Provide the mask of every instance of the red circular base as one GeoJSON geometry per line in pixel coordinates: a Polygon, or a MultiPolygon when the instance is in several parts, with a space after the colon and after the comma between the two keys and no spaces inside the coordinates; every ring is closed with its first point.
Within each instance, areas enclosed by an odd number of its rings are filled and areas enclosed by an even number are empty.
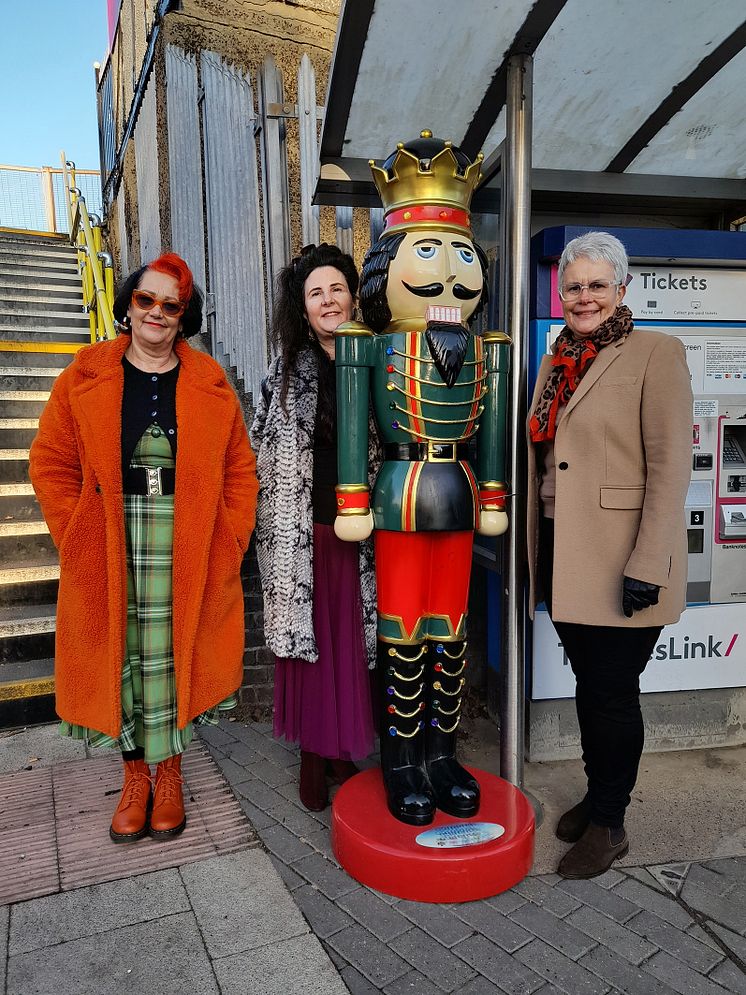
{"type": "Polygon", "coordinates": [[[458,819],[439,811],[430,826],[414,827],[396,820],[388,811],[381,771],[375,768],[360,773],[344,783],[337,793],[332,806],[332,847],[338,862],[356,880],[383,893],[409,900],[428,902],[464,902],[486,898],[507,890],[525,877],[531,868],[534,848],[534,812],[526,797],[515,787],[493,774],[467,767],[480,783],[481,801],[479,812],[471,819],[458,819]],[[463,826],[471,823],[497,823],[506,830],[499,838],[474,845],[449,848],[429,848],[416,842],[416,837],[426,830],[447,826],[463,826]]]}

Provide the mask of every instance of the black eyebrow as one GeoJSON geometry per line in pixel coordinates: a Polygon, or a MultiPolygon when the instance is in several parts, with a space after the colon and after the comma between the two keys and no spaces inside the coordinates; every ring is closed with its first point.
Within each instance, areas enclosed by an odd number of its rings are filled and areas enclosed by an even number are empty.
{"type": "Polygon", "coordinates": [[[438,239],[430,237],[424,238],[414,243],[414,245],[419,245],[425,243],[430,243],[442,246],[443,242],[438,239]]]}
{"type": "Polygon", "coordinates": [[[468,250],[473,251],[473,246],[468,243],[458,242],[453,242],[452,245],[453,247],[470,249],[468,250]]]}

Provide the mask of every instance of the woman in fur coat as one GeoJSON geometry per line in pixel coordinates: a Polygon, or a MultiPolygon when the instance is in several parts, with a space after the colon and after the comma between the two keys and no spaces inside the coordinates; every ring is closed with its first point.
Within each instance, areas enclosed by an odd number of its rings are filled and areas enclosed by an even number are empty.
{"type": "Polygon", "coordinates": [[[192,738],[194,724],[216,724],[219,711],[234,706],[243,671],[244,605],[239,569],[253,527],[257,488],[254,460],[238,400],[218,363],[186,342],[201,325],[202,297],[185,262],[170,252],[130,275],[114,303],[114,314],[123,331],[115,340],[84,347],[58,379],[42,414],[30,457],[30,476],[60,557],[55,669],[56,705],[64,734],[122,751],[125,784],[109,832],[115,843],[128,843],[148,834],[160,840],[180,834],[186,823],[181,783],[181,755],[192,738]]]}
{"type": "Polygon", "coordinates": [[[265,639],[276,658],[274,704],[274,735],[301,744],[300,799],[309,810],[320,811],[328,804],[327,776],[340,783],[358,771],[354,762],[372,752],[374,734],[368,668],[375,660],[375,584],[370,543],[344,543],[333,534],[336,511],[336,406],[334,329],[352,317],[359,278],[353,260],[333,245],[308,246],[279,275],[272,330],[278,355],[267,373],[251,433],[260,484],[257,514],[257,545],[264,597],[265,639]]]}

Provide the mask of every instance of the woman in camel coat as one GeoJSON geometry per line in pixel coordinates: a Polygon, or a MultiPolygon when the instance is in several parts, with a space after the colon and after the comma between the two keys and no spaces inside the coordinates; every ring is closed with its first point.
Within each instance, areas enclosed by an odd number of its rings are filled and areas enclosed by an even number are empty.
{"type": "Polygon", "coordinates": [[[130,276],[119,293],[114,311],[125,330],[116,340],[85,347],[59,377],[41,417],[30,458],[30,475],[60,558],[55,667],[56,705],[64,734],[123,751],[125,783],[110,834],[116,842],[130,842],[148,833],[159,839],[178,834],[185,826],[180,770],[181,753],[191,739],[193,723],[216,723],[218,709],[234,705],[243,670],[244,606],[239,570],[254,523],[257,488],[254,460],[238,400],[217,362],[189,346],[185,339],[200,328],[202,300],[184,261],[169,253],[130,276]],[[151,790],[150,763],[157,764],[154,796],[151,790]]]}
{"type": "Polygon", "coordinates": [[[602,873],[629,849],[623,819],[637,775],[644,734],[639,701],[639,680],[664,626],[677,621],[685,605],[687,545],[684,505],[691,469],[692,395],[684,347],[674,335],[634,329],[629,309],[623,305],[628,262],[623,245],[608,233],[591,232],[568,243],[560,260],[558,277],[566,326],[540,368],[529,417],[528,542],[532,608],[544,599],[576,677],[576,704],[588,784],[587,796],[561,818],[556,831],[559,839],[576,844],[561,861],[558,872],[567,878],[587,878],[602,873]]]}

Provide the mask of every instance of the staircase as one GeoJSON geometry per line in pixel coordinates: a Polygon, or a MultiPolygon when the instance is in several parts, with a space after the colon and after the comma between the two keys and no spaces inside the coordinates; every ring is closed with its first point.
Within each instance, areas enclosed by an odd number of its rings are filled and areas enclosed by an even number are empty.
{"type": "Polygon", "coordinates": [[[53,669],[56,600],[59,571],[57,555],[28,477],[29,449],[38,425],[38,419],[57,376],[72,360],[76,351],[90,341],[88,316],[83,313],[81,281],[78,273],[76,250],[61,239],[0,233],[0,728],[44,721],[54,718],[53,669]]]}

